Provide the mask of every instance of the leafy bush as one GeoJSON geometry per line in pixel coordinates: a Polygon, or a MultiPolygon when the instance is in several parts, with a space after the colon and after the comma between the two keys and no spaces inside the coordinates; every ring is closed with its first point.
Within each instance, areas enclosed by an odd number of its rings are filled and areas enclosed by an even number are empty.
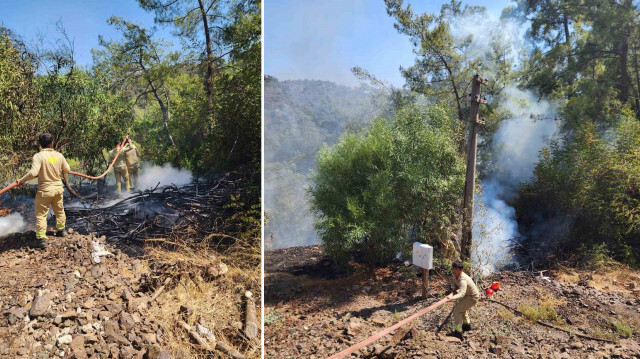
{"type": "Polygon", "coordinates": [[[317,173],[312,177],[315,183],[310,190],[312,210],[317,218],[316,227],[328,253],[344,263],[350,251],[361,250],[366,256],[370,263],[380,263],[409,248],[409,237],[426,243],[447,245],[457,221],[456,209],[460,204],[462,189],[464,182],[464,166],[452,137],[452,121],[439,106],[426,108],[415,105],[408,105],[398,111],[393,120],[377,119],[368,130],[360,132],[348,132],[332,147],[322,147],[317,158],[317,173]]]}
{"type": "Polygon", "coordinates": [[[517,202],[520,223],[528,228],[530,241],[539,245],[545,243],[545,232],[536,230],[537,225],[544,222],[549,223],[558,218],[569,218],[568,232],[556,244],[567,251],[582,248],[582,260],[601,260],[605,248],[617,260],[637,267],[640,251],[640,124],[629,111],[620,111],[614,128],[608,131],[599,131],[594,124],[584,123],[574,132],[567,135],[562,146],[556,144],[542,151],[540,160],[535,169],[533,182],[522,187],[517,202]]]}

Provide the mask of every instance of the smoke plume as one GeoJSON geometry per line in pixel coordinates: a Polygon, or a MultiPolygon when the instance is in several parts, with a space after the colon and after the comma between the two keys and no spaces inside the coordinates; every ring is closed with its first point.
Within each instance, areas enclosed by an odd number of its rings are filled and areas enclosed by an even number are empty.
{"type": "Polygon", "coordinates": [[[20,232],[24,227],[24,221],[21,215],[17,213],[13,213],[4,217],[0,217],[0,238],[4,237],[13,233],[20,232]]]}
{"type": "Polygon", "coordinates": [[[161,186],[172,185],[181,186],[186,185],[192,182],[192,176],[191,172],[187,170],[174,168],[169,164],[165,164],[162,166],[143,166],[139,179],[139,183],[136,185],[137,189],[143,189],[141,190],[152,188],[159,184],[161,186]]]}
{"type": "Polygon", "coordinates": [[[498,130],[493,136],[490,151],[493,164],[488,176],[481,182],[482,192],[477,201],[473,233],[478,245],[475,251],[475,261],[486,273],[508,262],[508,246],[520,236],[516,220],[515,209],[508,203],[513,199],[522,183],[530,180],[541,149],[554,139],[558,132],[558,127],[555,119],[556,107],[548,101],[539,100],[529,91],[523,91],[511,86],[505,89],[503,105],[512,115],[502,122],[498,130]]]}

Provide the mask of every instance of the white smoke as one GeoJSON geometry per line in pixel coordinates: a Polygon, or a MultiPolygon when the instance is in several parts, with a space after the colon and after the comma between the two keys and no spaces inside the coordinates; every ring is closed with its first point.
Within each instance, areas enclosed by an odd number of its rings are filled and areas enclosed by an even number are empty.
{"type": "Polygon", "coordinates": [[[24,227],[24,222],[23,218],[20,214],[16,213],[12,213],[4,217],[0,217],[0,238],[4,237],[13,233],[20,232],[24,227]]]}
{"type": "Polygon", "coordinates": [[[478,244],[475,250],[474,262],[482,267],[483,271],[488,272],[508,262],[508,248],[510,241],[519,237],[515,211],[508,203],[513,198],[521,184],[530,180],[541,149],[557,138],[558,128],[555,118],[556,106],[547,100],[539,100],[532,92],[520,90],[513,86],[505,88],[502,104],[511,114],[510,118],[502,122],[498,130],[493,136],[491,151],[494,166],[487,179],[481,182],[482,192],[476,207],[473,235],[478,244]]]}
{"type": "Polygon", "coordinates": [[[138,181],[135,185],[136,188],[141,190],[153,188],[157,185],[164,186],[170,185],[183,186],[192,182],[193,177],[191,172],[187,170],[174,168],[169,164],[165,164],[162,166],[143,166],[138,181]]]}

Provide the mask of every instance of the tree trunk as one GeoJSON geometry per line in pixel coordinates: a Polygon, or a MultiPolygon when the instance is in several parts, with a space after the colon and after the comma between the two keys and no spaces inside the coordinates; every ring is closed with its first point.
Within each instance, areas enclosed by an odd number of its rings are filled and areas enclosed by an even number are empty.
{"type": "Polygon", "coordinates": [[[628,39],[628,30],[625,30],[623,35],[622,44],[620,48],[620,92],[619,97],[620,101],[624,104],[627,102],[629,95],[630,78],[628,70],[628,54],[629,50],[628,39]]]}
{"type": "Polygon", "coordinates": [[[636,116],[637,119],[640,119],[640,73],[638,61],[638,56],[637,52],[638,48],[636,45],[633,52],[634,56],[634,64],[636,79],[636,104],[635,108],[636,116]]]}
{"type": "Polygon", "coordinates": [[[171,146],[175,147],[175,143],[168,126],[169,116],[168,110],[161,98],[156,87],[150,77],[145,67],[142,62],[142,59],[140,59],[139,63],[141,67],[145,74],[146,79],[161,109],[163,116],[163,126],[166,133],[167,139],[171,146]]]}
{"type": "Polygon", "coordinates": [[[202,18],[206,43],[206,64],[207,68],[206,77],[206,91],[208,99],[207,108],[207,112],[209,119],[210,127],[212,130],[215,124],[214,109],[214,97],[215,97],[213,81],[214,71],[212,49],[212,44],[209,29],[206,10],[204,6],[203,0],[198,0],[198,2],[202,18]]]}
{"type": "MultiPolygon", "coordinates": [[[[571,68],[573,63],[573,59],[571,54],[572,50],[570,37],[569,24],[569,20],[566,12],[563,16],[563,22],[565,37],[565,43],[567,50],[567,68],[571,68]]],[[[571,86],[573,85],[573,79],[572,74],[569,73],[569,76],[567,80],[568,85],[571,86]]],[[[572,98],[572,91],[568,91],[568,98],[572,98]]]]}

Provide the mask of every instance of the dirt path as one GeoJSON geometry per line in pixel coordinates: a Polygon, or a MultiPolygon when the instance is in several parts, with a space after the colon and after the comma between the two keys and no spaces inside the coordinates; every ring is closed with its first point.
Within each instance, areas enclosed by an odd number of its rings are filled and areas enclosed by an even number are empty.
{"type": "MultiPolygon", "coordinates": [[[[518,358],[640,358],[639,332],[640,328],[640,299],[631,288],[640,277],[636,274],[623,276],[627,282],[613,284],[613,277],[606,291],[600,278],[597,283],[582,275],[575,275],[584,279],[573,282],[566,280],[574,277],[554,273],[548,281],[537,274],[522,272],[499,272],[486,280],[500,280],[503,288],[494,298],[526,313],[530,318],[525,318],[493,303],[482,301],[472,310],[473,331],[466,333],[463,342],[443,335],[451,329],[448,324],[439,335],[435,333],[454,304],[446,304],[416,321],[404,339],[393,341],[393,334],[386,337],[359,353],[356,357],[407,358],[490,358],[495,357],[518,358]],[[581,334],[613,340],[612,343],[584,339],[533,323],[530,319],[537,316],[547,323],[581,334]]],[[[302,247],[293,249],[295,256],[285,250],[267,252],[265,259],[265,358],[325,358],[361,341],[436,301],[446,294],[444,278],[432,278],[430,290],[433,297],[425,301],[417,298],[419,293],[417,272],[414,267],[401,263],[377,270],[373,276],[357,265],[354,274],[343,278],[326,279],[321,248],[310,246],[307,255],[302,247]],[[296,262],[291,258],[301,258],[304,262],[296,262]]]]}

